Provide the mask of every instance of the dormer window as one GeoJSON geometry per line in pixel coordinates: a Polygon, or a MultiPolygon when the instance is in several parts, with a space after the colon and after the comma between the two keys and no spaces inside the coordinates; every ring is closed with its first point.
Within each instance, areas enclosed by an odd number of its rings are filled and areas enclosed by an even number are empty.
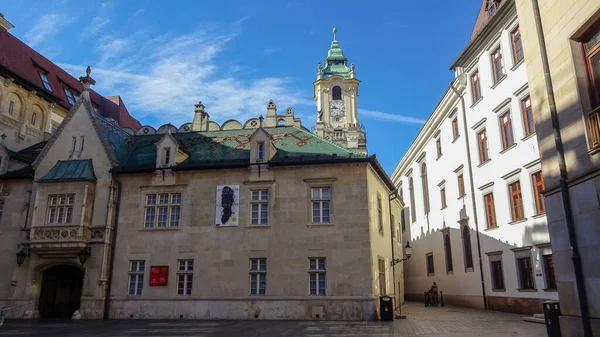
{"type": "Polygon", "coordinates": [[[64,90],[66,96],[69,103],[69,104],[74,105],[76,101],[75,95],[73,94],[71,90],[65,87],[64,90]]]}
{"type": "Polygon", "coordinates": [[[41,79],[43,84],[44,88],[51,92],[52,92],[52,89],[50,85],[49,81],[47,77],[47,73],[40,70],[39,73],[41,79]]]}
{"type": "Polygon", "coordinates": [[[332,89],[332,99],[335,100],[341,100],[342,98],[342,96],[341,87],[337,86],[334,86],[332,89]]]}
{"type": "Polygon", "coordinates": [[[171,149],[169,148],[165,148],[164,151],[164,160],[163,164],[166,166],[168,166],[170,163],[171,149]]]}
{"type": "Polygon", "coordinates": [[[257,152],[257,161],[263,161],[264,157],[264,143],[262,142],[260,143],[258,143],[257,152]]]}

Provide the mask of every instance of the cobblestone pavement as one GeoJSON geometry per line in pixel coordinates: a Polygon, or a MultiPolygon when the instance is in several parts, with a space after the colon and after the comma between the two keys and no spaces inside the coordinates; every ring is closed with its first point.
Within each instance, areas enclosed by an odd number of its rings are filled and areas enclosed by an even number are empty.
{"type": "Polygon", "coordinates": [[[408,303],[402,310],[408,319],[389,322],[372,321],[368,322],[322,321],[211,321],[189,320],[116,320],[104,321],[100,320],[64,321],[29,320],[8,320],[0,330],[0,337],[8,336],[89,337],[177,337],[181,336],[200,337],[267,337],[274,336],[297,337],[338,337],[364,337],[375,336],[380,337],[403,336],[435,337],[450,336],[483,336],[487,337],[508,336],[517,336],[538,337],[546,336],[545,325],[524,322],[521,315],[453,307],[435,308],[425,308],[419,303],[408,303]]]}

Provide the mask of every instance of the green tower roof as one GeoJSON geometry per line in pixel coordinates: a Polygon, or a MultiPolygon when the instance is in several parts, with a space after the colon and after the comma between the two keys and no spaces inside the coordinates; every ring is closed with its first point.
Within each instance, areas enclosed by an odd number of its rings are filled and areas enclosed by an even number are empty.
{"type": "Polygon", "coordinates": [[[328,55],[324,61],[324,66],[321,71],[322,77],[325,80],[337,75],[337,76],[341,76],[347,79],[351,77],[351,69],[347,66],[348,60],[344,55],[342,50],[336,37],[337,31],[334,25],[333,34],[335,35],[328,53],[328,55]]]}

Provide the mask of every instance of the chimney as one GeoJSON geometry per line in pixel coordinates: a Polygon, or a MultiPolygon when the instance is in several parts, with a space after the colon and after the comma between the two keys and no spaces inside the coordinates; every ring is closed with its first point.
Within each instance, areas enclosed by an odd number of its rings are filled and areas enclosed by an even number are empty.
{"type": "Polygon", "coordinates": [[[15,27],[13,25],[7,20],[5,18],[3,13],[0,13],[0,30],[8,30],[15,27]]]}
{"type": "Polygon", "coordinates": [[[205,107],[203,103],[200,100],[197,105],[195,103],[194,116],[192,124],[192,130],[195,131],[208,131],[209,114],[205,111],[205,107]]]}

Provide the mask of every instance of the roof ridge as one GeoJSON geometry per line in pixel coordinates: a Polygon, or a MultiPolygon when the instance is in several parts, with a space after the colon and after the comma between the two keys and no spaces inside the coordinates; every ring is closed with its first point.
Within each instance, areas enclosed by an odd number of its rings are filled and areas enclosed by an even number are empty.
{"type": "Polygon", "coordinates": [[[368,157],[368,156],[362,153],[353,151],[335,143],[331,142],[331,141],[311,132],[293,125],[291,127],[299,130],[305,133],[307,133],[314,137],[315,137],[327,143],[345,151],[349,153],[359,155],[364,157],[368,157]]]}

